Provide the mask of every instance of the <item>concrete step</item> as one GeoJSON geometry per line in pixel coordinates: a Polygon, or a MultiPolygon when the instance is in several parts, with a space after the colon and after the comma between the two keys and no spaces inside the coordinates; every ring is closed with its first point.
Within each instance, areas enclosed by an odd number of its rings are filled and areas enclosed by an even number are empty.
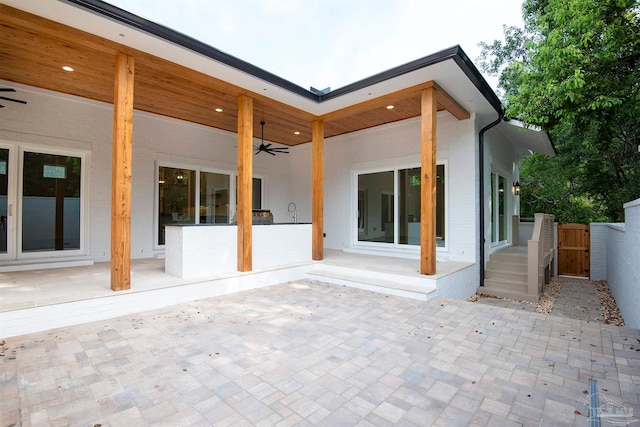
{"type": "Polygon", "coordinates": [[[493,287],[493,284],[485,280],[485,286],[479,287],[477,292],[483,294],[496,297],[503,298],[507,298],[515,300],[525,301],[537,303],[540,298],[536,295],[529,295],[525,293],[516,291],[493,287]]]}
{"type": "Polygon", "coordinates": [[[491,254],[489,260],[490,262],[503,263],[522,265],[527,265],[527,255],[519,253],[512,253],[504,251],[496,252],[491,254]]]}
{"type": "Polygon", "coordinates": [[[523,271],[514,269],[504,265],[489,265],[485,271],[485,279],[494,279],[503,281],[508,282],[513,282],[519,284],[527,285],[527,274],[526,269],[523,271]]]}
{"type": "Polygon", "coordinates": [[[527,283],[520,283],[508,280],[496,279],[485,279],[484,286],[486,288],[499,289],[511,292],[515,292],[523,294],[527,293],[527,283]]]}
{"type": "Polygon", "coordinates": [[[340,285],[348,286],[385,294],[393,295],[425,301],[432,299],[436,296],[436,287],[427,279],[421,279],[418,277],[399,275],[378,272],[373,276],[370,271],[361,270],[350,268],[324,265],[323,268],[313,269],[306,273],[308,279],[320,281],[340,285]]]}

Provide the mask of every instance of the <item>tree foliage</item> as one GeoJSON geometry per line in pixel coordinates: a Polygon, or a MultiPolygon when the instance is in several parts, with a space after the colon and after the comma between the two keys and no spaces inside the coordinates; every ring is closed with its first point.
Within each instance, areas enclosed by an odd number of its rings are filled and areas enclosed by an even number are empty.
{"type": "Polygon", "coordinates": [[[481,67],[486,71],[500,75],[500,94],[505,104],[507,116],[517,118],[528,124],[541,126],[549,131],[555,143],[558,154],[557,158],[545,159],[535,156],[524,161],[521,173],[523,215],[530,208],[540,209],[547,205],[546,212],[553,213],[569,222],[584,222],[603,219],[617,222],[623,219],[623,204],[640,196],[640,155],[638,151],[640,118],[640,5],[636,0],[525,0],[523,7],[524,28],[504,27],[505,40],[482,44],[481,67]]]}

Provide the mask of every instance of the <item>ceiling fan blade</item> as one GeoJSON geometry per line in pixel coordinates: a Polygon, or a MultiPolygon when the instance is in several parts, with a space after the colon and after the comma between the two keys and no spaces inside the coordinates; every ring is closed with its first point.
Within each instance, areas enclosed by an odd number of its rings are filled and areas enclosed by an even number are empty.
{"type": "Polygon", "coordinates": [[[5,97],[0,96],[0,99],[14,102],[24,104],[28,103],[26,101],[18,100],[5,97]]]}
{"type": "Polygon", "coordinates": [[[0,88],[0,92],[15,92],[16,90],[12,88],[0,88]]]}
{"type": "Polygon", "coordinates": [[[0,105],[0,108],[4,108],[4,105],[0,105]]]}
{"type": "Polygon", "coordinates": [[[275,156],[276,154],[269,149],[265,150],[264,151],[271,155],[275,156]]]}

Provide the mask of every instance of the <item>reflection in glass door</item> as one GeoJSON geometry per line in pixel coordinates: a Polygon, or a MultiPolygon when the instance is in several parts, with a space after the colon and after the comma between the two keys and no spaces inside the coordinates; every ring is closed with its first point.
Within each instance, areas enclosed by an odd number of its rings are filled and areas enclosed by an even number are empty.
{"type": "Polygon", "coordinates": [[[21,248],[23,253],[28,252],[79,250],[81,237],[80,227],[81,209],[81,157],[40,153],[25,151],[23,155],[21,214],[21,248]]]}
{"type": "Polygon", "coordinates": [[[4,149],[0,149],[0,254],[6,254],[8,249],[8,208],[9,204],[8,197],[9,155],[9,149],[4,149]]]}
{"type": "Polygon", "coordinates": [[[200,172],[200,188],[199,223],[203,224],[207,223],[212,224],[224,224],[229,222],[229,191],[230,179],[229,175],[207,172],[200,172]]]}
{"type": "MultiPolygon", "coordinates": [[[[357,226],[359,242],[371,242],[390,243],[400,245],[420,245],[421,209],[421,167],[378,172],[358,174],[357,226]]],[[[436,247],[445,247],[445,164],[438,164],[436,170],[437,174],[436,183],[436,247]]]]}
{"type": "Polygon", "coordinates": [[[491,229],[491,242],[495,245],[503,243],[507,241],[507,203],[505,191],[507,181],[505,177],[495,173],[491,173],[491,196],[490,207],[491,229]]]}
{"type": "Polygon", "coordinates": [[[196,171],[194,170],[166,167],[162,166],[159,169],[159,198],[158,245],[164,245],[165,241],[165,226],[169,224],[196,224],[196,219],[195,213],[196,205],[195,195],[196,193],[196,171]]]}

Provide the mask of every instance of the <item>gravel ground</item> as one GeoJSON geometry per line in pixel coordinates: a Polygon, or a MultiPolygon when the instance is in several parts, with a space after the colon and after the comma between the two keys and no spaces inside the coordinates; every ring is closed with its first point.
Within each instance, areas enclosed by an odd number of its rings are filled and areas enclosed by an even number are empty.
{"type": "Polygon", "coordinates": [[[537,304],[528,302],[504,298],[497,298],[479,293],[469,298],[469,302],[478,302],[498,306],[531,311],[542,314],[550,314],[568,317],[573,317],[585,320],[597,321],[616,326],[625,326],[624,321],[613,296],[606,281],[582,281],[582,279],[560,278],[554,277],[546,286],[537,304]],[[581,285],[586,287],[591,286],[595,288],[585,288],[585,293],[579,297],[566,289],[563,294],[563,283],[567,289],[569,283],[575,284],[576,279],[580,281],[581,285]],[[600,310],[592,310],[586,302],[590,299],[600,304],[600,310]],[[561,311],[558,305],[559,298],[563,298],[563,305],[561,311]],[[567,300],[571,301],[568,305],[567,300]]]}

